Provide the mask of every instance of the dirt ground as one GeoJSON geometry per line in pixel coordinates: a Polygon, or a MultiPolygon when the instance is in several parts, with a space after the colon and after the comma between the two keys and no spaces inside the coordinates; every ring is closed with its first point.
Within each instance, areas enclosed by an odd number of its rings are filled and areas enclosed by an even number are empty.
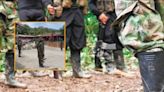
{"type": "MultiPolygon", "coordinates": [[[[36,48],[34,49],[22,50],[22,52],[21,57],[18,57],[18,55],[15,56],[17,56],[16,59],[16,69],[23,69],[27,70],[28,69],[32,70],[36,69],[40,69],[39,64],[37,53],[37,49],[36,48]]],[[[47,68],[54,68],[63,69],[64,67],[64,49],[62,52],[60,48],[56,48],[47,46],[45,46],[45,57],[46,59],[44,60],[44,64],[46,67],[47,68]]],[[[15,53],[17,54],[19,53],[15,53]]]]}
{"type": "Polygon", "coordinates": [[[115,75],[110,75],[99,72],[92,71],[91,73],[92,77],[88,79],[82,79],[69,77],[65,77],[62,79],[55,79],[52,77],[47,76],[43,77],[23,77],[15,78],[18,80],[29,85],[27,89],[16,88],[12,88],[3,84],[4,83],[0,83],[0,92],[142,92],[141,80],[140,77],[139,72],[140,71],[136,70],[133,78],[127,78],[115,75]]]}

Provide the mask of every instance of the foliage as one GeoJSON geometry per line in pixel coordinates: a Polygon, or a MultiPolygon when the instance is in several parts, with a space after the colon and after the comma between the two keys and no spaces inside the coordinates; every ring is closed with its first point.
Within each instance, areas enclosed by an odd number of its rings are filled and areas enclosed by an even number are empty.
{"type": "Polygon", "coordinates": [[[5,60],[5,53],[0,53],[0,72],[3,72],[5,70],[5,66],[4,62],[5,60]]]}
{"type": "Polygon", "coordinates": [[[17,33],[17,34],[28,35],[41,35],[51,33],[59,34],[63,34],[64,30],[64,27],[62,27],[62,28],[58,30],[47,28],[40,26],[42,27],[32,28],[30,26],[23,24],[25,25],[17,24],[17,31],[16,29],[17,33]]]}
{"type": "Polygon", "coordinates": [[[134,55],[131,51],[126,48],[124,48],[123,51],[125,63],[128,69],[134,69],[138,68],[138,61],[134,56],[134,55]]]}

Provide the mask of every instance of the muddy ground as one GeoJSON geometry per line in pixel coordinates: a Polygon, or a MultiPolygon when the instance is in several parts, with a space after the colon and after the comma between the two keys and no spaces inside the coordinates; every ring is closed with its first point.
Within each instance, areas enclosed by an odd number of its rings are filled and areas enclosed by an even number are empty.
{"type": "Polygon", "coordinates": [[[88,79],[82,79],[69,77],[65,77],[62,79],[54,79],[54,78],[49,76],[41,77],[21,77],[15,78],[18,80],[29,85],[27,89],[15,88],[10,87],[5,85],[2,83],[0,83],[0,92],[142,92],[142,88],[141,83],[139,72],[138,70],[135,70],[135,76],[132,78],[128,78],[116,75],[102,74],[104,73],[92,71],[91,73],[92,77],[88,79]]]}

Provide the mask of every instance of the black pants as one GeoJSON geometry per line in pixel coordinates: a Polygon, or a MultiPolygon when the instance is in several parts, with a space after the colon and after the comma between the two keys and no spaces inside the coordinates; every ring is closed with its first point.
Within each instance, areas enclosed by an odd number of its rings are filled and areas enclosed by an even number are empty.
{"type": "Polygon", "coordinates": [[[20,9],[18,12],[20,20],[23,21],[44,21],[45,19],[44,14],[44,10],[40,9],[20,9]]]}
{"type": "MultiPolygon", "coordinates": [[[[113,30],[111,27],[112,22],[114,21],[116,17],[115,13],[112,13],[108,15],[110,19],[109,19],[105,25],[100,23],[99,25],[99,29],[98,36],[97,35],[98,40],[101,40],[106,43],[110,44],[115,43],[116,45],[116,49],[118,50],[113,51],[114,58],[117,68],[123,70],[121,69],[125,68],[123,55],[122,50],[123,47],[118,38],[118,36],[116,30],[113,30]]],[[[99,58],[98,56],[97,58],[97,53],[95,53],[95,67],[98,68],[102,68],[101,66],[101,62],[99,58]]]]}
{"type": "Polygon", "coordinates": [[[86,39],[84,23],[84,17],[81,10],[77,7],[76,8],[64,9],[61,19],[62,20],[66,21],[66,47],[68,47],[68,46],[72,49],[77,50],[81,50],[86,44],[86,39]]]}
{"type": "Polygon", "coordinates": [[[18,47],[18,55],[20,58],[21,54],[21,49],[22,48],[18,47]]]}
{"type": "Polygon", "coordinates": [[[142,52],[137,54],[137,58],[139,59],[140,71],[142,80],[144,87],[144,92],[164,92],[164,51],[159,51],[161,52],[142,52]]]}
{"type": "Polygon", "coordinates": [[[71,51],[71,61],[73,69],[72,67],[73,71],[73,73],[78,73],[74,75],[78,75],[78,74],[81,70],[81,64],[80,60],[81,62],[80,57],[80,50],[75,50],[71,49],[70,53],[71,51]]]}
{"type": "Polygon", "coordinates": [[[84,17],[82,11],[81,12],[80,8],[76,7],[73,7],[69,9],[65,9],[64,8],[63,13],[61,17],[61,21],[62,20],[66,21],[66,47],[70,47],[71,59],[72,67],[73,71],[73,75],[80,75],[78,74],[81,70],[81,66],[80,63],[81,59],[80,58],[80,54],[82,49],[86,44],[86,39],[84,23],[84,17]]]}

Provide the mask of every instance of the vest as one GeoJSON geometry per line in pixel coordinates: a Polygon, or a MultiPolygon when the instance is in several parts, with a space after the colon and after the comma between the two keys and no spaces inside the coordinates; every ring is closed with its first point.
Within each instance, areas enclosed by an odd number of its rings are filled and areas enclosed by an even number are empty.
{"type": "Polygon", "coordinates": [[[114,0],[96,0],[96,5],[100,13],[101,12],[113,12],[114,10],[114,0]]]}

